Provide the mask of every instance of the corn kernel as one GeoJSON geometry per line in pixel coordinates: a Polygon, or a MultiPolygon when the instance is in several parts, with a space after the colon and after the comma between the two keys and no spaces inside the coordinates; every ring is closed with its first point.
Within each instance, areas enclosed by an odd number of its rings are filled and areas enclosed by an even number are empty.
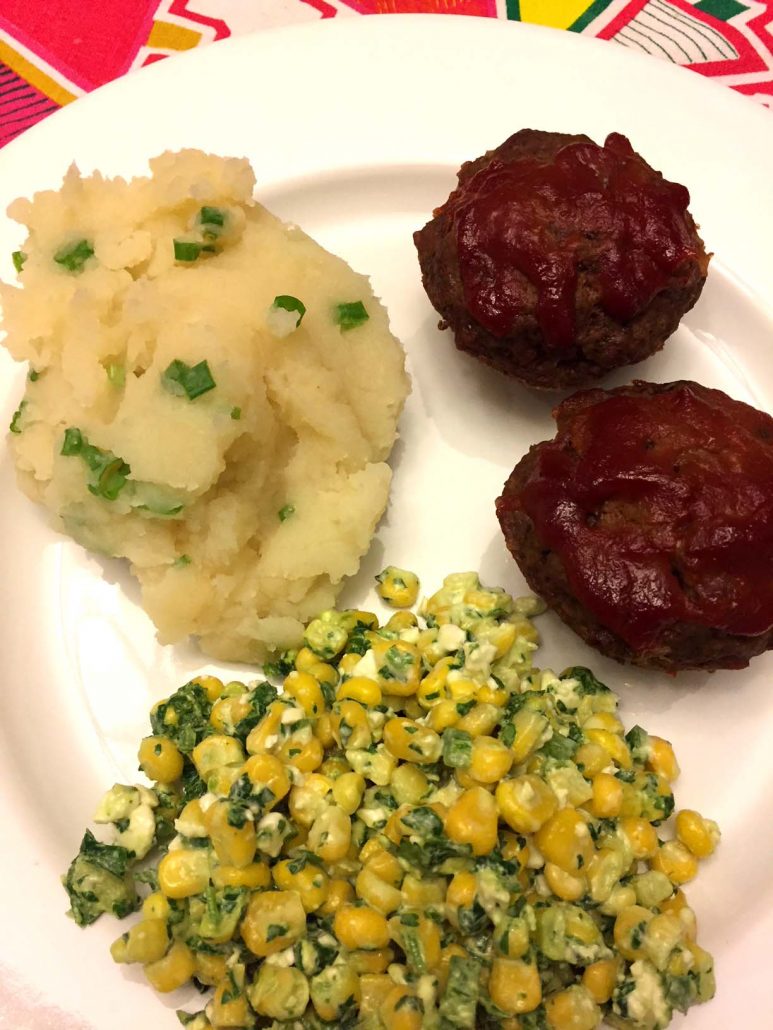
{"type": "Polygon", "coordinates": [[[473,778],[481,783],[489,784],[501,782],[510,769],[514,760],[513,752],[500,741],[492,737],[483,735],[475,738],[473,742],[469,771],[473,778]]]}
{"type": "Polygon", "coordinates": [[[582,984],[574,984],[563,990],[550,995],[545,999],[545,1011],[548,1025],[553,1030],[593,1030],[601,1023],[602,1014],[589,991],[582,984]]]}
{"type": "Polygon", "coordinates": [[[263,958],[286,949],[306,932],[306,915],[299,894],[295,891],[263,891],[251,895],[246,911],[240,926],[241,934],[247,947],[258,957],[263,958]]]}
{"type": "Polygon", "coordinates": [[[355,887],[357,896],[373,908],[384,915],[389,915],[402,905],[402,894],[398,889],[379,877],[370,864],[360,870],[356,878],[355,887]]]}
{"type": "Polygon", "coordinates": [[[355,701],[347,699],[336,703],[336,711],[333,716],[333,725],[335,737],[340,747],[347,749],[361,749],[370,747],[372,740],[372,735],[366,712],[362,705],[355,701]]]}
{"type": "Polygon", "coordinates": [[[510,959],[498,956],[492,962],[488,988],[490,999],[500,1010],[508,1015],[524,1014],[536,1010],[542,999],[541,981],[536,965],[520,959],[510,959]]]}
{"type": "Polygon", "coordinates": [[[249,1024],[249,1017],[246,994],[240,993],[233,997],[234,984],[243,992],[244,984],[244,974],[243,969],[231,969],[229,976],[217,984],[211,1004],[211,1017],[218,1030],[229,1028],[242,1028],[249,1024]]]}
{"type": "Polygon", "coordinates": [[[678,813],[675,820],[677,837],[690,851],[695,857],[700,859],[708,857],[714,852],[720,837],[719,826],[712,820],[707,820],[694,810],[684,809],[678,813]]]}
{"type": "Polygon", "coordinates": [[[328,890],[328,895],[326,900],[319,910],[322,915],[326,917],[334,916],[339,909],[353,901],[355,896],[354,890],[351,884],[346,880],[338,878],[329,879],[328,890]]]}
{"type": "Polygon", "coordinates": [[[328,806],[315,819],[310,829],[308,839],[308,847],[325,862],[337,862],[345,857],[349,848],[351,837],[351,821],[348,815],[340,809],[334,806],[328,806]]]}
{"type": "Polygon", "coordinates": [[[279,752],[279,757],[288,765],[304,773],[311,773],[320,767],[324,758],[324,749],[318,738],[313,736],[305,743],[299,744],[297,738],[290,736],[282,745],[279,752]]]}
{"type": "Polygon", "coordinates": [[[553,894],[564,900],[575,901],[584,896],[586,889],[586,882],[582,877],[571,875],[555,864],[549,862],[545,864],[544,873],[545,879],[553,894]]]}
{"type": "Polygon", "coordinates": [[[203,739],[192,751],[191,757],[198,773],[201,778],[206,780],[210,774],[225,766],[234,766],[242,764],[245,757],[241,742],[236,738],[223,734],[215,734],[203,739]]]}
{"type": "Polygon", "coordinates": [[[427,727],[421,726],[412,720],[403,718],[392,718],[385,723],[383,733],[385,746],[394,757],[418,764],[432,764],[438,759],[442,750],[442,742],[437,733],[427,727]]]}
{"type": "MultiPolygon", "coordinates": [[[[287,1021],[301,1019],[308,1005],[310,993],[308,980],[299,969],[270,965],[264,963],[259,968],[256,979],[248,989],[249,1002],[258,1014],[273,1020],[287,1021]]],[[[244,1026],[252,1025],[249,1021],[245,1021],[244,1026]]]]}
{"type": "Polygon", "coordinates": [[[672,840],[664,843],[651,860],[651,868],[664,873],[674,885],[681,885],[690,881],[698,874],[698,862],[692,852],[679,840],[672,840]]]}
{"type": "Polygon", "coordinates": [[[429,790],[429,781],[424,773],[412,763],[405,763],[397,767],[392,775],[390,785],[393,793],[399,804],[417,804],[425,797],[429,790]]]}
{"type": "Polygon", "coordinates": [[[267,863],[260,861],[240,867],[225,865],[219,865],[212,872],[212,883],[217,887],[231,886],[236,887],[244,887],[252,889],[265,889],[271,885],[271,873],[267,863]]]}
{"type": "Polygon", "coordinates": [[[557,798],[549,786],[537,776],[528,774],[508,780],[504,780],[497,788],[495,796],[501,815],[511,828],[518,833],[533,833],[540,829],[554,814],[558,806],[557,798]]]}
{"type": "Polygon", "coordinates": [[[629,748],[624,739],[615,733],[601,729],[589,729],[584,731],[586,738],[592,743],[598,744],[619,767],[625,770],[631,770],[633,763],[629,748]]]}
{"type": "Polygon", "coordinates": [[[647,925],[653,919],[653,913],[647,909],[637,905],[632,905],[622,910],[615,920],[613,931],[614,942],[621,955],[630,961],[634,961],[645,957],[643,946],[647,925]]]}
{"type": "Polygon", "coordinates": [[[347,772],[335,779],[333,787],[333,796],[336,804],[349,816],[353,815],[360,806],[365,788],[365,780],[358,772],[347,772]]]}
{"type": "Polygon", "coordinates": [[[569,806],[560,810],[548,819],[536,833],[535,837],[536,843],[546,860],[558,866],[566,872],[573,874],[583,867],[587,865],[594,853],[594,847],[587,824],[578,811],[569,806]]]}
{"type": "Polygon", "coordinates": [[[229,820],[231,806],[227,800],[219,800],[210,805],[204,816],[206,827],[219,861],[223,864],[243,868],[253,862],[257,847],[255,824],[252,820],[245,820],[241,827],[233,826],[229,820]]]}
{"type": "Polygon", "coordinates": [[[155,891],[147,896],[142,903],[142,914],[147,919],[161,919],[165,920],[169,917],[170,907],[166,897],[159,891],[155,891]]]}
{"type": "Polygon", "coordinates": [[[646,764],[647,768],[662,776],[670,783],[674,782],[679,776],[680,770],[671,743],[657,736],[649,735],[649,749],[646,764]]]}
{"type": "MultiPolygon", "coordinates": [[[[294,699],[303,710],[306,716],[314,719],[325,711],[325,699],[319,682],[310,671],[293,671],[286,677],[283,685],[285,694],[294,699]]],[[[312,667],[318,663],[316,657],[312,667]]]]}
{"type": "Polygon", "coordinates": [[[333,923],[333,931],[343,946],[352,950],[359,948],[369,949],[382,949],[388,946],[390,939],[389,927],[386,919],[382,913],[368,907],[360,907],[345,905],[336,912],[333,923]]]}
{"type": "Polygon", "coordinates": [[[143,739],[140,745],[138,756],[140,767],[148,778],[155,781],[165,783],[171,783],[179,779],[183,770],[183,757],[176,745],[166,737],[160,736],[151,736],[143,739]]]}
{"type": "Polygon", "coordinates": [[[225,978],[227,972],[226,959],[224,955],[213,955],[198,951],[193,953],[195,958],[195,976],[201,983],[214,987],[225,978]]]}
{"type": "Polygon", "coordinates": [[[623,786],[620,780],[614,776],[604,772],[599,772],[593,777],[592,784],[593,794],[590,808],[593,815],[601,819],[614,818],[620,813],[623,797],[623,786]]]}
{"type": "MultiPolygon", "coordinates": [[[[394,962],[395,952],[390,948],[372,950],[359,950],[353,951],[346,957],[350,967],[358,976],[369,975],[375,975],[385,973],[390,964],[394,962]]],[[[360,1012],[364,1014],[362,1005],[360,1012]]]]}
{"type": "Polygon", "coordinates": [[[441,702],[450,698],[450,694],[447,681],[449,673],[455,664],[455,658],[446,656],[438,660],[428,674],[422,678],[417,693],[417,698],[422,707],[429,709],[441,702]]]}
{"type": "Polygon", "coordinates": [[[521,764],[536,750],[542,745],[550,731],[550,724],[546,717],[540,713],[527,708],[522,708],[515,714],[512,725],[515,731],[512,747],[515,764],[521,764]]]}
{"type": "Polygon", "coordinates": [[[581,768],[586,778],[592,778],[609,765],[609,756],[605,750],[599,744],[586,742],[579,747],[575,753],[574,758],[575,763],[581,768]]]}
{"type": "Polygon", "coordinates": [[[428,725],[436,732],[441,733],[447,728],[457,725],[461,717],[455,701],[449,699],[441,701],[430,709],[428,717],[428,725]]]}
{"type": "Polygon", "coordinates": [[[158,960],[145,965],[144,970],[146,977],[154,989],[162,993],[167,993],[182,987],[195,973],[195,959],[193,953],[183,942],[175,941],[164,956],[158,960]]]}
{"type": "Polygon", "coordinates": [[[582,983],[593,999],[599,1005],[606,1003],[611,997],[615,987],[619,970],[619,960],[613,958],[598,961],[585,967],[582,977],[582,983]]]}
{"type": "Polygon", "coordinates": [[[169,938],[166,920],[156,918],[146,918],[132,926],[128,932],[116,941],[111,949],[111,953],[115,961],[131,963],[139,962],[143,963],[156,962],[164,956],[169,944],[169,938]]]}
{"type": "Polygon", "coordinates": [[[631,846],[633,857],[638,860],[648,859],[655,855],[659,847],[659,843],[656,830],[645,818],[625,817],[619,821],[619,828],[626,836],[631,846]]]}
{"type": "Polygon", "coordinates": [[[469,733],[474,738],[491,733],[498,724],[500,717],[500,711],[495,705],[478,703],[455,724],[459,730],[469,733]]]}
{"type": "Polygon", "coordinates": [[[314,864],[305,862],[301,859],[279,861],[271,871],[274,882],[281,891],[296,891],[300,897],[305,913],[311,913],[320,908],[327,898],[329,879],[326,872],[314,864]]]}
{"type": "Polygon", "coordinates": [[[239,696],[224,696],[215,703],[210,714],[210,723],[219,734],[233,734],[235,728],[241,720],[249,714],[250,706],[239,696]]]}
{"type": "Polygon", "coordinates": [[[458,872],[452,879],[447,890],[446,903],[453,908],[467,908],[473,905],[476,897],[478,884],[475,875],[470,872],[458,872]]]}
{"type": "Polygon", "coordinates": [[[422,1024],[422,1015],[421,1004],[417,996],[406,985],[395,985],[386,996],[379,1009],[380,1024],[393,1030],[421,1030],[422,1024]]]}
{"type": "Polygon", "coordinates": [[[209,701],[213,703],[219,698],[224,688],[222,681],[214,676],[204,675],[193,678],[192,683],[203,688],[209,701]]]}
{"type": "Polygon", "coordinates": [[[418,627],[418,620],[415,614],[409,611],[396,611],[391,615],[386,624],[387,629],[400,632],[418,627]]]}
{"type": "Polygon", "coordinates": [[[182,848],[169,852],[161,858],[158,868],[158,878],[160,889],[167,898],[182,899],[202,892],[209,883],[209,859],[206,850],[182,848]]]}
{"type": "Polygon", "coordinates": [[[418,598],[419,584],[418,577],[412,572],[388,565],[376,578],[378,585],[376,589],[379,596],[388,604],[397,608],[407,608],[414,604],[418,598]]]}
{"type": "Polygon", "coordinates": [[[318,656],[307,646],[303,646],[298,652],[294,662],[295,670],[304,673],[308,672],[313,665],[319,662],[318,656]]]}
{"type": "Polygon", "coordinates": [[[462,794],[451,808],[445,820],[445,833],[452,840],[458,843],[471,845],[473,854],[478,855],[488,854],[495,848],[497,841],[497,827],[498,819],[497,806],[493,797],[483,787],[474,787],[462,794]]]}
{"type": "Polygon", "coordinates": [[[381,704],[382,698],[382,690],[378,683],[364,676],[355,676],[341,683],[337,690],[336,696],[339,701],[349,699],[359,702],[364,705],[374,707],[381,704]]]}

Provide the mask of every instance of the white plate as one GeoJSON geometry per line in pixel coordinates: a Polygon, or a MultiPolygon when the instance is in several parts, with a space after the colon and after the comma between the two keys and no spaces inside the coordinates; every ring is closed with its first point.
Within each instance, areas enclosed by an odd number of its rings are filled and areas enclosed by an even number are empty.
{"type": "MultiPolygon", "coordinates": [[[[692,74],[609,45],[550,30],[465,18],[395,17],[339,21],[240,39],[163,63],[81,99],[0,153],[0,203],[57,183],[69,162],[120,174],[143,172],[147,158],[165,149],[192,146],[250,158],[258,174],[260,199],[371,276],[408,351],[415,386],[401,425],[391,505],[371,552],[347,596],[362,603],[384,558],[417,569],[428,588],[449,571],[478,567],[484,580],[520,591],[524,586],[500,539],[492,505],[510,469],[529,444],[552,434],[548,399],[532,395],[457,353],[422,293],[411,235],[449,191],[457,167],[523,126],[586,133],[599,140],[610,130],[623,131],[654,166],[691,188],[693,211],[716,257],[702,299],[661,355],[635,368],[635,376],[657,380],[690,377],[769,410],[773,404],[772,325],[764,303],[773,301],[773,250],[770,246],[770,170],[773,165],[773,124],[768,113],[692,74]]],[[[0,1026],[21,1030],[173,1028],[179,998],[159,1000],[143,983],[141,973],[112,965],[106,947],[124,926],[106,917],[86,933],[64,918],[66,899],[59,882],[101,791],[115,780],[133,780],[148,707],[203,666],[194,648],[159,648],[120,562],[99,562],[46,528],[40,513],[17,492],[6,447],[0,454],[0,561],[2,584],[0,731],[0,1026]]],[[[687,1017],[691,1028],[761,1028],[769,1025],[767,951],[773,937],[770,804],[773,655],[758,659],[743,673],[668,677],[631,671],[598,657],[548,614],[541,623],[546,639],[540,664],[588,664],[623,696],[623,716],[673,740],[683,768],[676,801],[720,820],[723,845],[688,892],[699,914],[701,941],[717,958],[718,998],[687,1017]]],[[[23,371],[0,357],[0,401],[6,425],[23,386],[23,371]]],[[[0,221],[0,251],[7,255],[19,242],[18,226],[0,221]]]]}

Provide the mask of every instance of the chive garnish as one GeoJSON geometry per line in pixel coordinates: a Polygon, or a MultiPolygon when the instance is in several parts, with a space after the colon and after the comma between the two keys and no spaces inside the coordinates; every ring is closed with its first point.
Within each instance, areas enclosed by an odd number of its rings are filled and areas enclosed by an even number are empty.
{"type": "Polygon", "coordinates": [[[65,430],[61,454],[65,456],[80,456],[93,474],[92,482],[88,484],[89,492],[106,500],[114,501],[125,486],[131,470],[129,465],[111,452],[92,445],[78,428],[70,427],[65,430]]]}
{"type": "Polygon", "coordinates": [[[215,388],[216,384],[211,374],[207,361],[203,360],[193,367],[181,360],[175,359],[167,368],[162,375],[162,385],[170,392],[179,396],[186,395],[190,401],[215,388]]]}
{"type": "Polygon", "coordinates": [[[9,427],[9,432],[16,434],[20,434],[21,432],[20,421],[23,410],[27,402],[26,400],[22,400],[13,415],[9,427]]]}
{"type": "Polygon", "coordinates": [[[174,253],[175,261],[188,263],[195,262],[198,258],[202,250],[202,246],[199,242],[177,239],[173,239],[174,253]]]}
{"type": "Polygon", "coordinates": [[[12,253],[12,260],[17,273],[21,273],[24,265],[27,259],[27,255],[23,251],[19,250],[12,253]]]}
{"type": "Polygon", "coordinates": [[[198,219],[201,224],[220,227],[224,226],[225,214],[221,209],[211,206],[203,206],[200,210],[198,219]]]}
{"type": "Polygon", "coordinates": [[[81,431],[77,428],[72,427],[65,430],[63,444],[60,453],[65,456],[71,456],[80,454],[83,446],[84,440],[81,431]]]}
{"type": "MultiPolygon", "coordinates": [[[[130,472],[130,466],[118,457],[107,463],[98,474],[97,482],[88,486],[89,491],[93,494],[109,501],[115,500],[126,484],[127,478],[130,472]]],[[[106,457],[111,452],[102,452],[106,457]]]]}
{"type": "Polygon", "coordinates": [[[280,522],[284,522],[291,516],[295,513],[295,507],[291,504],[287,504],[281,508],[278,512],[278,517],[280,522]]]}
{"type": "Polygon", "coordinates": [[[356,302],[337,304],[335,311],[335,321],[342,331],[348,331],[361,325],[370,318],[362,302],[357,300],[356,302]]]}
{"type": "Polygon", "coordinates": [[[123,387],[125,383],[125,366],[120,363],[111,363],[106,366],[106,372],[108,379],[113,386],[117,388],[123,387]]]}
{"type": "Polygon", "coordinates": [[[79,241],[61,248],[54,255],[55,262],[69,271],[78,273],[81,272],[86,261],[93,256],[94,252],[93,246],[85,238],[79,241]]]}
{"type": "Polygon", "coordinates": [[[306,308],[302,301],[291,295],[279,295],[274,298],[272,308],[281,309],[289,312],[298,314],[298,318],[296,324],[296,329],[300,324],[306,312],[306,308]]]}

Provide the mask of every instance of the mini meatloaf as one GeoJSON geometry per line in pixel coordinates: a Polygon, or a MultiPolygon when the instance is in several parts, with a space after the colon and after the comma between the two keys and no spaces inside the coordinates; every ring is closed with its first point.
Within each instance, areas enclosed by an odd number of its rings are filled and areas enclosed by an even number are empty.
{"type": "Polygon", "coordinates": [[[686,381],[659,385],[639,381],[610,391],[593,389],[573,394],[554,410],[558,431],[554,439],[534,445],[511,474],[495,507],[507,545],[529,584],[586,642],[619,661],[666,670],[744,668],[751,658],[773,647],[773,418],[714,389],[686,381]]]}
{"type": "Polygon", "coordinates": [[[594,381],[612,369],[643,360],[659,350],[700,295],[710,262],[689,211],[689,190],[665,179],[638,155],[624,136],[613,132],[601,148],[586,136],[524,129],[482,157],[461,167],[458,186],[425,227],[414,234],[425,291],[442,318],[440,328],[451,327],[457,347],[504,373],[538,389],[573,387],[594,381]]]}

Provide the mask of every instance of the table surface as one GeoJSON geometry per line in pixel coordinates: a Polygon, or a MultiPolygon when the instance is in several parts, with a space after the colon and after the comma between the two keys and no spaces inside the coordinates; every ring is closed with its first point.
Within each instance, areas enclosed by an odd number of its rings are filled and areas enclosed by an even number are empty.
{"type": "Polygon", "coordinates": [[[255,31],[324,19],[403,13],[465,15],[529,22],[592,36],[681,65],[723,83],[756,102],[773,107],[773,3],[742,0],[251,0],[250,4],[235,0],[57,0],[55,18],[47,0],[3,0],[0,16],[0,147],[65,104],[126,73],[189,49],[255,31]]]}

